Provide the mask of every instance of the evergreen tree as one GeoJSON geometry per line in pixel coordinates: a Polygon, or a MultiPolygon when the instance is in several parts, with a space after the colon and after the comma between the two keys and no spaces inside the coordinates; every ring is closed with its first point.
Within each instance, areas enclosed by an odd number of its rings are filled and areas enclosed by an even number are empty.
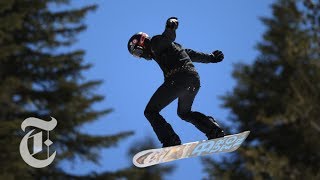
{"type": "Polygon", "coordinates": [[[257,47],[260,54],[252,64],[238,64],[235,68],[233,75],[238,82],[234,90],[223,97],[225,107],[231,109],[233,122],[238,125],[238,131],[250,130],[251,133],[243,146],[234,153],[218,162],[208,159],[203,160],[209,178],[216,177],[226,179],[320,179],[320,142],[318,138],[320,134],[319,122],[320,112],[320,50],[319,46],[320,24],[320,1],[300,0],[278,0],[272,5],[273,17],[261,19],[267,27],[263,40],[257,47]]]}
{"type": "Polygon", "coordinates": [[[109,147],[116,144],[119,140],[132,134],[131,132],[123,132],[110,136],[95,136],[82,133],[78,129],[85,123],[91,122],[104,115],[110,113],[112,109],[95,110],[92,105],[103,100],[103,96],[95,93],[93,89],[102,83],[98,80],[86,80],[81,74],[92,66],[83,60],[84,50],[70,50],[69,46],[74,43],[78,34],[86,28],[83,19],[87,13],[96,9],[95,4],[77,9],[68,8],[69,0],[0,0],[0,6],[0,123],[0,153],[0,179],[35,179],[80,178],[68,174],[58,167],[60,161],[67,159],[72,159],[76,157],[86,160],[97,162],[98,158],[98,149],[109,147]],[[53,164],[43,169],[32,168],[23,161],[19,153],[19,144],[23,135],[20,126],[22,121],[29,117],[36,117],[50,121],[50,115],[58,120],[58,125],[50,137],[54,144],[57,154],[53,164]]]}

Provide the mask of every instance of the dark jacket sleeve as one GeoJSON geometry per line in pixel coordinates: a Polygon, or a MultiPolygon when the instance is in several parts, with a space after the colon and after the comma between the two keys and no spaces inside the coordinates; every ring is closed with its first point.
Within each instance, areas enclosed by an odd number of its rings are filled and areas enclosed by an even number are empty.
{"type": "Polygon", "coordinates": [[[171,42],[171,43],[175,41],[176,37],[176,30],[172,29],[166,28],[164,32],[163,31],[162,36],[170,42],[171,42]]]}
{"type": "Polygon", "coordinates": [[[176,37],[176,31],[171,29],[166,28],[164,32],[160,35],[157,35],[152,38],[152,43],[151,41],[152,46],[152,50],[157,54],[160,54],[168,48],[172,46],[172,41],[173,43],[176,37]]]}
{"type": "Polygon", "coordinates": [[[195,62],[206,63],[214,63],[216,62],[213,54],[209,54],[195,51],[191,49],[185,49],[185,50],[189,56],[191,60],[191,61],[195,62]]]}

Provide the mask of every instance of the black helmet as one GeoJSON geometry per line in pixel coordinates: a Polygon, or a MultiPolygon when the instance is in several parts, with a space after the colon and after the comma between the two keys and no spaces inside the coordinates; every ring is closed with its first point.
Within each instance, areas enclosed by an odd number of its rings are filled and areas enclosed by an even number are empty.
{"type": "Polygon", "coordinates": [[[146,59],[151,59],[151,51],[149,47],[150,47],[150,38],[146,33],[140,32],[135,34],[129,39],[128,44],[128,49],[129,51],[133,56],[141,58],[142,57],[146,59]]]}

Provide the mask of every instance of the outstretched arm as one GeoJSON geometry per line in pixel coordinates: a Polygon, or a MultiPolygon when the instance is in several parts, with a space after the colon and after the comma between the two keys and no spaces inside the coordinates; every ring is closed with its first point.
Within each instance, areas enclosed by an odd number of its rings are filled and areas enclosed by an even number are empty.
{"type": "Polygon", "coordinates": [[[154,36],[152,39],[152,49],[154,53],[159,55],[169,47],[171,46],[174,41],[176,37],[176,30],[178,27],[178,19],[174,17],[170,17],[166,22],[166,24],[164,32],[160,35],[154,36]]]}
{"type": "Polygon", "coordinates": [[[217,63],[222,61],[224,57],[223,53],[221,51],[217,50],[212,53],[209,54],[195,51],[191,49],[185,49],[190,58],[193,62],[208,63],[217,63]]]}
{"type": "Polygon", "coordinates": [[[175,17],[171,17],[166,21],[166,25],[165,30],[162,34],[162,36],[168,40],[168,41],[173,42],[176,38],[176,29],[177,29],[179,24],[178,20],[179,19],[175,17]]]}

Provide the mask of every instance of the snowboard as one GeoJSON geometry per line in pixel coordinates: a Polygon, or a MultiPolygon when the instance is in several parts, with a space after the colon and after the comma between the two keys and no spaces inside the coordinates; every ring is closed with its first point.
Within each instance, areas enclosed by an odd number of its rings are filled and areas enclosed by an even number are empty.
{"type": "Polygon", "coordinates": [[[244,141],[247,137],[251,131],[244,131],[244,132],[236,134],[224,136],[224,137],[209,140],[205,140],[188,143],[180,145],[162,148],[145,150],[138,153],[133,157],[133,164],[137,167],[142,168],[158,164],[172,161],[187,158],[206,155],[216,153],[230,152],[234,151],[239,148],[244,141]]]}

